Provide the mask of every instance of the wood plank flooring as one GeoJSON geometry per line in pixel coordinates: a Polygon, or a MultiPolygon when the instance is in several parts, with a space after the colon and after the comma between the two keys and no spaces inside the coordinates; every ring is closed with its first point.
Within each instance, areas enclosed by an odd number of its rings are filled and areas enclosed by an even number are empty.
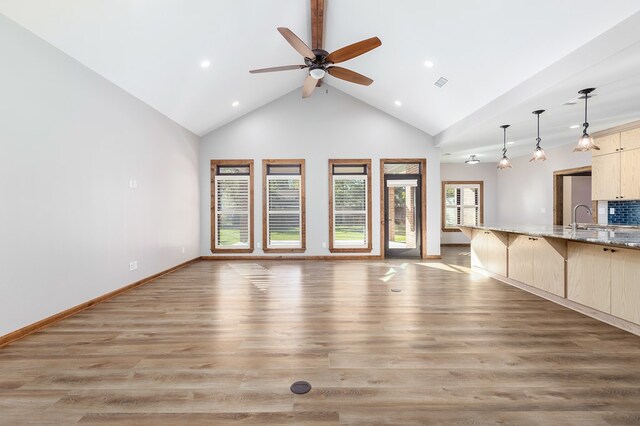
{"type": "Polygon", "coordinates": [[[0,424],[296,424],[530,424],[587,425],[640,424],[640,338],[469,270],[469,257],[464,248],[445,248],[443,261],[201,261],[81,313],[0,350],[0,424]],[[293,395],[288,388],[296,380],[308,380],[314,387],[307,395],[293,395]]]}

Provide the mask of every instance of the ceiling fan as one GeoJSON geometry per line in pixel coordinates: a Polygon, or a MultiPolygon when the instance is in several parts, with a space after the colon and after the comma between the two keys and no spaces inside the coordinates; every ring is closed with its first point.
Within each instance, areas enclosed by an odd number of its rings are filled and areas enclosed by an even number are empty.
{"type": "Polygon", "coordinates": [[[378,47],[382,44],[378,37],[373,37],[347,46],[330,53],[320,48],[322,41],[324,6],[324,0],[311,0],[312,18],[312,36],[314,49],[310,48],[288,28],[282,27],[276,28],[293,48],[303,56],[305,65],[291,65],[251,70],[250,73],[262,73],[309,68],[309,72],[303,84],[302,97],[307,98],[312,94],[316,86],[320,85],[322,79],[327,73],[332,76],[350,82],[367,86],[373,83],[372,79],[348,69],[333,65],[352,59],[378,47]]]}

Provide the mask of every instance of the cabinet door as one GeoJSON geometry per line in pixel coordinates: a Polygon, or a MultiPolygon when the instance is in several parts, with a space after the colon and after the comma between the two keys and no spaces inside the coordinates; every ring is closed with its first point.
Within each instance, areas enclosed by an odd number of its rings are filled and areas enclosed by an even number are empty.
{"type": "Polygon", "coordinates": [[[594,143],[601,149],[599,150],[592,150],[592,156],[595,157],[609,154],[614,153],[619,151],[621,137],[620,133],[613,134],[597,138],[594,139],[594,143]]]}
{"type": "Polygon", "coordinates": [[[640,127],[632,130],[626,131],[621,133],[621,141],[620,145],[623,150],[640,149],[640,127]]]}
{"type": "Polygon", "coordinates": [[[510,234],[509,240],[508,263],[508,268],[509,278],[529,285],[533,285],[533,246],[531,237],[523,235],[510,234]]]}
{"type": "Polygon", "coordinates": [[[568,299],[603,312],[610,313],[611,309],[610,297],[611,291],[611,253],[608,248],[590,244],[568,242],[567,277],[567,295],[568,299]]]}
{"type": "Polygon", "coordinates": [[[567,252],[566,241],[557,239],[537,238],[533,242],[533,279],[534,281],[533,286],[540,289],[565,298],[565,263],[567,252]]]}
{"type": "Polygon", "coordinates": [[[592,157],[592,200],[616,200],[620,195],[620,153],[592,157]]]}
{"type": "Polygon", "coordinates": [[[484,269],[487,269],[486,253],[487,249],[487,237],[486,231],[482,230],[474,229],[473,231],[471,243],[471,265],[477,267],[484,269]]]}
{"type": "Polygon", "coordinates": [[[620,167],[621,179],[620,198],[627,200],[636,200],[640,199],[640,148],[628,151],[626,150],[620,153],[620,167]]]}
{"type": "Polygon", "coordinates": [[[640,324],[640,250],[620,249],[615,248],[611,256],[611,314],[618,317],[635,323],[640,324]]]}
{"type": "Polygon", "coordinates": [[[496,274],[507,277],[507,258],[508,234],[500,232],[490,232],[487,236],[487,259],[488,265],[487,270],[496,274]]]}

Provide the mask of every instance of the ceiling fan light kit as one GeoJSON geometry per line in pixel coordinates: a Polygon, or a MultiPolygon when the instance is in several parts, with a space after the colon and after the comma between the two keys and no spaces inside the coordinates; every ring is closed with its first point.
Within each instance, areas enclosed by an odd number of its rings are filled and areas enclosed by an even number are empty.
{"type": "Polygon", "coordinates": [[[322,49],[312,49],[289,29],[284,27],[279,27],[278,31],[296,51],[304,57],[304,65],[292,65],[250,70],[250,73],[261,73],[300,69],[310,69],[303,85],[302,98],[308,98],[327,73],[333,77],[357,84],[368,86],[373,83],[372,79],[348,69],[333,65],[352,59],[378,47],[382,44],[378,37],[373,37],[347,46],[330,53],[322,49]]]}

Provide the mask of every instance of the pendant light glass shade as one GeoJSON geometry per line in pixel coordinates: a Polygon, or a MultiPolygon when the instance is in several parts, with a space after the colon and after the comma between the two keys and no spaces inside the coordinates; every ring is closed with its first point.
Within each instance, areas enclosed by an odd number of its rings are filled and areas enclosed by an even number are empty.
{"type": "Polygon", "coordinates": [[[506,144],[506,129],[511,126],[509,125],[501,125],[503,126],[499,126],[503,129],[504,136],[503,143],[502,157],[498,164],[497,168],[502,170],[503,169],[512,168],[512,167],[508,158],[506,154],[507,153],[506,144]]]}
{"type": "Polygon", "coordinates": [[[464,163],[472,165],[477,164],[481,161],[478,159],[477,159],[476,155],[470,155],[469,159],[467,159],[464,163]]]}
{"type": "Polygon", "coordinates": [[[540,115],[546,110],[537,110],[532,113],[537,115],[537,131],[536,146],[532,157],[529,161],[545,161],[547,158],[544,150],[540,146],[541,139],[540,136],[540,115]]]}
{"type": "Polygon", "coordinates": [[[583,125],[583,133],[578,142],[578,144],[574,150],[574,152],[586,152],[592,150],[600,150],[599,146],[596,146],[592,137],[588,134],[587,130],[589,126],[587,117],[588,107],[587,101],[588,103],[589,94],[595,90],[594,88],[588,88],[579,91],[579,94],[584,96],[585,102],[585,117],[583,125]]]}

